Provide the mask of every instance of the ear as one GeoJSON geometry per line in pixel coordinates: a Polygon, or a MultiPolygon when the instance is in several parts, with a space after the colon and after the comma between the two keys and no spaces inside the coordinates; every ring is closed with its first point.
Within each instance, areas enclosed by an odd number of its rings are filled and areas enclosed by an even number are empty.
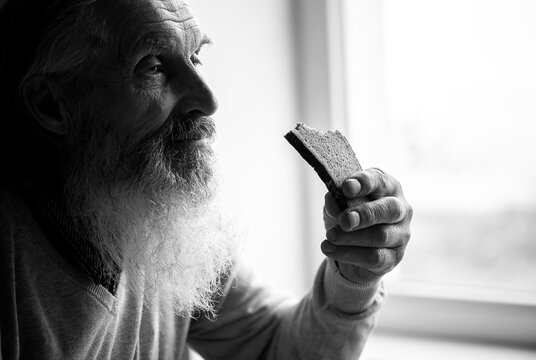
{"type": "Polygon", "coordinates": [[[42,75],[35,75],[25,80],[21,87],[22,95],[26,108],[32,116],[38,126],[46,131],[56,136],[63,137],[67,135],[69,115],[65,105],[65,98],[61,89],[54,80],[42,75]]]}

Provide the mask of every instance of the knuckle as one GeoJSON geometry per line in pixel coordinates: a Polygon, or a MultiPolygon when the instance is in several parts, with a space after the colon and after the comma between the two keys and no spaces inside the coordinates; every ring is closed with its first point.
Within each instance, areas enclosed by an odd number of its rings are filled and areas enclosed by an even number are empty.
{"type": "Polygon", "coordinates": [[[388,227],[384,226],[379,226],[375,229],[374,233],[374,237],[371,242],[373,245],[381,247],[385,247],[389,244],[391,236],[391,232],[388,227]]]}
{"type": "Polygon", "coordinates": [[[388,173],[379,168],[374,168],[378,174],[378,188],[381,194],[403,194],[401,183],[394,177],[388,173]]]}
{"type": "Polygon", "coordinates": [[[402,261],[404,255],[405,249],[404,247],[400,247],[393,249],[394,253],[394,257],[393,268],[397,265],[402,261]]]}
{"type": "Polygon", "coordinates": [[[402,185],[396,178],[392,178],[393,183],[397,193],[402,194],[403,194],[403,189],[402,185]]]}
{"type": "Polygon", "coordinates": [[[361,186],[365,193],[369,193],[373,188],[374,180],[374,178],[370,171],[363,171],[361,174],[360,178],[361,186]]]}
{"type": "Polygon", "coordinates": [[[389,177],[383,172],[378,172],[379,175],[378,176],[379,187],[383,189],[387,189],[390,181],[389,177]]]}
{"type": "Polygon", "coordinates": [[[411,231],[408,226],[404,231],[403,234],[403,240],[404,244],[407,244],[409,241],[411,237],[411,231]]]}
{"type": "Polygon", "coordinates": [[[389,215],[392,219],[396,219],[399,221],[403,219],[405,214],[405,208],[401,201],[398,199],[393,197],[389,203],[389,215]]]}
{"type": "Polygon", "coordinates": [[[372,167],[371,170],[373,170],[383,174],[385,174],[385,173],[381,168],[377,167],[372,167]]]}
{"type": "Polygon", "coordinates": [[[408,221],[412,219],[413,215],[413,207],[408,203],[406,203],[406,208],[407,206],[406,213],[406,218],[408,221]]]}
{"type": "Polygon", "coordinates": [[[382,170],[378,169],[382,174],[384,179],[385,179],[386,183],[388,183],[392,184],[394,188],[399,189],[401,189],[401,183],[398,181],[399,180],[390,174],[382,170]]]}
{"type": "Polygon", "coordinates": [[[374,173],[377,178],[380,179],[387,179],[389,176],[385,171],[378,167],[373,167],[369,169],[372,173],[374,173]]]}
{"type": "Polygon", "coordinates": [[[360,226],[363,227],[369,226],[376,223],[376,210],[375,212],[376,207],[371,203],[370,203],[366,205],[368,206],[364,206],[360,209],[359,213],[360,217],[360,226]]]}
{"type": "Polygon", "coordinates": [[[378,185],[382,188],[386,188],[388,184],[392,182],[392,177],[380,168],[372,168],[372,169],[376,175],[376,178],[378,182],[378,185]]]}
{"type": "Polygon", "coordinates": [[[393,270],[401,261],[405,252],[403,247],[393,249],[379,249],[370,253],[369,256],[369,269],[380,275],[385,274],[393,270]]]}
{"type": "Polygon", "coordinates": [[[379,268],[383,273],[387,273],[391,271],[401,260],[401,257],[398,256],[398,252],[394,249],[382,249],[381,253],[383,254],[382,262],[379,264],[379,268]]]}
{"type": "Polygon", "coordinates": [[[385,262],[385,254],[383,250],[382,249],[378,249],[369,252],[367,262],[368,262],[371,269],[373,269],[377,270],[382,269],[385,262]]]}

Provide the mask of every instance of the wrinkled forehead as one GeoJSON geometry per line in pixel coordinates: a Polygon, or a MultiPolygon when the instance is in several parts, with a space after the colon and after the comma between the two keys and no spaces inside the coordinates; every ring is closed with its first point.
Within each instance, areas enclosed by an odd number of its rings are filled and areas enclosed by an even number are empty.
{"type": "Polygon", "coordinates": [[[188,4],[182,0],[120,0],[116,1],[104,1],[102,5],[107,22],[114,32],[114,37],[118,42],[120,55],[125,55],[131,53],[139,46],[146,46],[144,44],[167,43],[171,46],[180,46],[182,51],[187,52],[196,50],[202,40],[203,35],[196,21],[188,4]]]}

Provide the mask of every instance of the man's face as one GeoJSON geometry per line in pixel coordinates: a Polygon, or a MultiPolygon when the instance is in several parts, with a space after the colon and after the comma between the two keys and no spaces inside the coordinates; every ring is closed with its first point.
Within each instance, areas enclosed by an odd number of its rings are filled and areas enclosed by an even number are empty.
{"type": "Polygon", "coordinates": [[[120,264],[127,278],[143,277],[148,289],[157,291],[172,302],[177,313],[189,313],[194,309],[210,309],[212,292],[218,289],[220,275],[228,268],[233,255],[233,240],[221,227],[220,214],[211,215],[212,177],[212,152],[209,143],[215,132],[214,124],[208,116],[215,112],[217,106],[213,95],[198,72],[198,52],[206,40],[192,16],[187,5],[182,0],[118,0],[96,2],[96,13],[105,19],[105,26],[109,36],[104,39],[102,49],[96,52],[96,62],[90,73],[80,76],[88,85],[89,93],[81,103],[81,111],[74,123],[71,161],[64,192],[71,216],[79,219],[91,233],[94,244],[104,257],[120,264]]]}
{"type": "Polygon", "coordinates": [[[97,9],[106,19],[111,31],[111,36],[106,43],[103,53],[94,73],[88,76],[95,85],[90,105],[94,108],[96,117],[109,129],[116,131],[121,138],[122,149],[130,150],[168,126],[183,126],[179,129],[171,128],[173,140],[171,147],[201,147],[206,145],[203,139],[212,135],[205,129],[196,129],[196,120],[204,116],[209,116],[216,111],[217,103],[211,91],[199,73],[199,54],[201,47],[209,41],[197,24],[187,4],[181,0],[121,0],[117,1],[103,1],[97,4],[97,9]]]}
{"type": "MultiPolygon", "coordinates": [[[[105,19],[109,37],[105,39],[103,48],[97,52],[97,60],[90,73],[83,75],[91,85],[91,92],[84,101],[89,112],[81,122],[77,136],[82,142],[75,144],[74,152],[81,151],[86,153],[74,157],[72,166],[77,167],[80,162],[89,163],[104,173],[108,171],[106,183],[120,180],[146,182],[139,177],[153,177],[162,182],[183,187],[205,185],[211,180],[211,161],[212,155],[210,144],[215,132],[214,122],[208,117],[216,111],[217,103],[211,91],[199,73],[199,51],[208,41],[193,17],[187,4],[180,0],[121,0],[97,2],[96,13],[105,19]]],[[[182,189],[193,193],[195,190],[182,189]]]]}

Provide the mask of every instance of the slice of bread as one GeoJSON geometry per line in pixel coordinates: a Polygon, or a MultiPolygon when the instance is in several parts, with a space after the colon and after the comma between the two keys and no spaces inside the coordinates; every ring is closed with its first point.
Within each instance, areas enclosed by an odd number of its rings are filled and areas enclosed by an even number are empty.
{"type": "Polygon", "coordinates": [[[341,186],[345,179],[357,172],[362,170],[359,162],[347,139],[338,131],[320,132],[301,123],[297,123],[296,127],[284,136],[287,140],[314,169],[318,174],[336,201],[341,210],[350,207],[366,201],[362,198],[349,200],[342,194],[341,186]]]}

